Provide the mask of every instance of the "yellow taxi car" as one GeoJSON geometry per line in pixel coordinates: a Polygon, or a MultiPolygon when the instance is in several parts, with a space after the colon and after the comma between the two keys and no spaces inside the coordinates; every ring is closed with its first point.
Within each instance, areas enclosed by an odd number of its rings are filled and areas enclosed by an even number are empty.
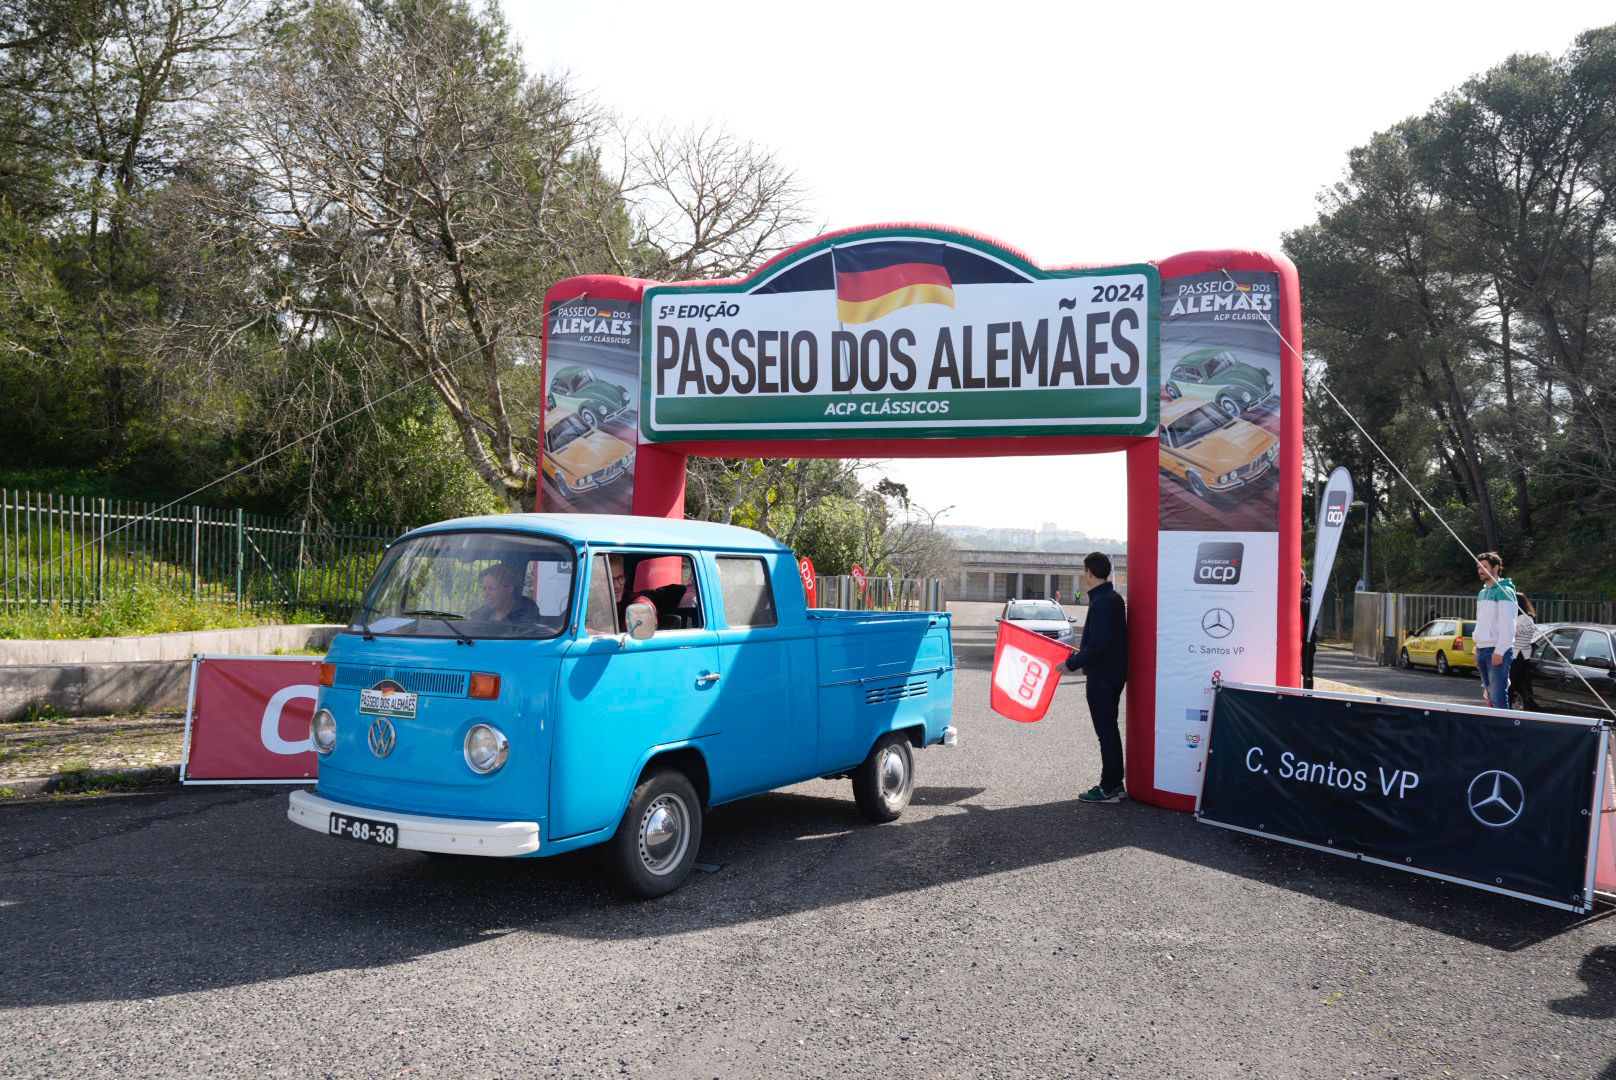
{"type": "Polygon", "coordinates": [[[1464,669],[1475,670],[1474,620],[1462,620],[1455,618],[1438,618],[1428,622],[1404,640],[1399,656],[1400,667],[1433,666],[1441,675],[1464,669]]]}
{"type": "Polygon", "coordinates": [[[591,490],[612,482],[626,472],[632,460],[633,448],[603,430],[589,426],[579,418],[576,408],[564,407],[547,412],[545,423],[543,466],[545,474],[567,491],[577,493],[591,490]]]}
{"type": "Polygon", "coordinates": [[[1161,404],[1160,470],[1184,481],[1196,495],[1204,499],[1218,493],[1227,492],[1255,482],[1270,472],[1278,455],[1278,437],[1257,425],[1231,416],[1214,405],[1186,397],[1161,404]]]}

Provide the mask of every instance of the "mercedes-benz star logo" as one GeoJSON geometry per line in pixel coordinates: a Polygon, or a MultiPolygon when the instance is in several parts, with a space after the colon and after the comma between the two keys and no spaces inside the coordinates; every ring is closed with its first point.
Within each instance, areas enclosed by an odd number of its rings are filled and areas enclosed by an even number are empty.
{"type": "Polygon", "coordinates": [[[396,730],[390,719],[383,717],[376,717],[370,724],[368,735],[368,743],[373,754],[379,758],[385,758],[392,752],[396,744],[396,730]]]}
{"type": "Polygon", "coordinates": [[[1203,616],[1201,623],[1202,630],[1211,637],[1217,639],[1225,638],[1231,634],[1234,628],[1234,620],[1232,615],[1228,610],[1221,608],[1214,608],[1207,611],[1203,616]]]}
{"type": "Polygon", "coordinates": [[[1524,790],[1519,780],[1509,773],[1499,770],[1490,770],[1478,774],[1470,783],[1468,791],[1468,803],[1471,814],[1479,822],[1487,827],[1500,828],[1514,824],[1524,809],[1524,790]]]}

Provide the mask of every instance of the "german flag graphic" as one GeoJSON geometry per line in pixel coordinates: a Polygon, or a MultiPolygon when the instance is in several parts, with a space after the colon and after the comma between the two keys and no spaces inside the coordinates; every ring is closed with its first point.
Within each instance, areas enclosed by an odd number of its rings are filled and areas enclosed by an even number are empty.
{"type": "Polygon", "coordinates": [[[910,241],[873,242],[833,250],[839,321],[849,324],[872,322],[902,308],[916,304],[936,303],[954,307],[953,283],[945,263],[945,245],[910,241]]]}

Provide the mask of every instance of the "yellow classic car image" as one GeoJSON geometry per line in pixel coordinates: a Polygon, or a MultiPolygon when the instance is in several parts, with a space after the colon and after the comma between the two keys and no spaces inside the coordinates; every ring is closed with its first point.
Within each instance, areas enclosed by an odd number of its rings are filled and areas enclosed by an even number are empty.
{"type": "Polygon", "coordinates": [[[1230,416],[1212,404],[1186,397],[1161,404],[1162,431],[1159,452],[1160,470],[1183,480],[1197,496],[1204,498],[1249,484],[1269,473],[1278,455],[1278,440],[1274,435],[1255,424],[1230,416]]]}
{"type": "Polygon", "coordinates": [[[602,430],[588,426],[579,418],[575,408],[565,407],[548,412],[545,423],[543,468],[546,475],[569,492],[585,492],[609,483],[625,473],[632,460],[634,448],[602,430]]]}

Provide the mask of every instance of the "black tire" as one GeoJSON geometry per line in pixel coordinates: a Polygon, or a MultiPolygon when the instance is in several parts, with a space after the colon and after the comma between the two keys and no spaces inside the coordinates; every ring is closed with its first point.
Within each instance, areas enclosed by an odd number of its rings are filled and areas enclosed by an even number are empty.
{"type": "Polygon", "coordinates": [[[1186,472],[1186,479],[1189,487],[1198,498],[1205,500],[1211,498],[1211,492],[1195,471],[1190,470],[1186,472]]]}
{"type": "Polygon", "coordinates": [[[891,733],[879,740],[866,759],[853,774],[852,782],[855,801],[861,814],[871,822],[886,823],[897,819],[911,801],[914,785],[913,754],[908,737],[903,733],[891,733]]]}
{"type": "Polygon", "coordinates": [[[595,430],[599,428],[601,423],[600,417],[597,411],[593,409],[582,409],[579,414],[585,426],[590,430],[595,430]]]}
{"type": "Polygon", "coordinates": [[[1445,676],[1451,674],[1452,668],[1447,660],[1444,652],[1439,650],[1436,656],[1436,661],[1435,665],[1437,673],[1445,676]]]}
{"type": "Polygon", "coordinates": [[[621,891],[633,898],[650,899],[671,893],[685,880],[697,858],[702,832],[702,808],[695,788],[684,774],[670,768],[651,773],[636,787],[614,837],[607,846],[608,864],[621,891]]]}
{"type": "Polygon", "coordinates": [[[1406,670],[1412,667],[1411,662],[1407,648],[1400,649],[1400,661],[1399,666],[1406,670]]]}
{"type": "Polygon", "coordinates": [[[1241,405],[1234,397],[1227,395],[1220,395],[1216,400],[1217,407],[1231,418],[1239,418],[1244,410],[1241,405]]]}
{"type": "Polygon", "coordinates": [[[1166,395],[1169,400],[1176,400],[1180,398],[1181,394],[1175,383],[1170,382],[1164,387],[1166,395]]]}
{"type": "Polygon", "coordinates": [[[546,393],[546,406],[547,410],[555,410],[557,406],[555,397],[553,393],[546,393]]]}

